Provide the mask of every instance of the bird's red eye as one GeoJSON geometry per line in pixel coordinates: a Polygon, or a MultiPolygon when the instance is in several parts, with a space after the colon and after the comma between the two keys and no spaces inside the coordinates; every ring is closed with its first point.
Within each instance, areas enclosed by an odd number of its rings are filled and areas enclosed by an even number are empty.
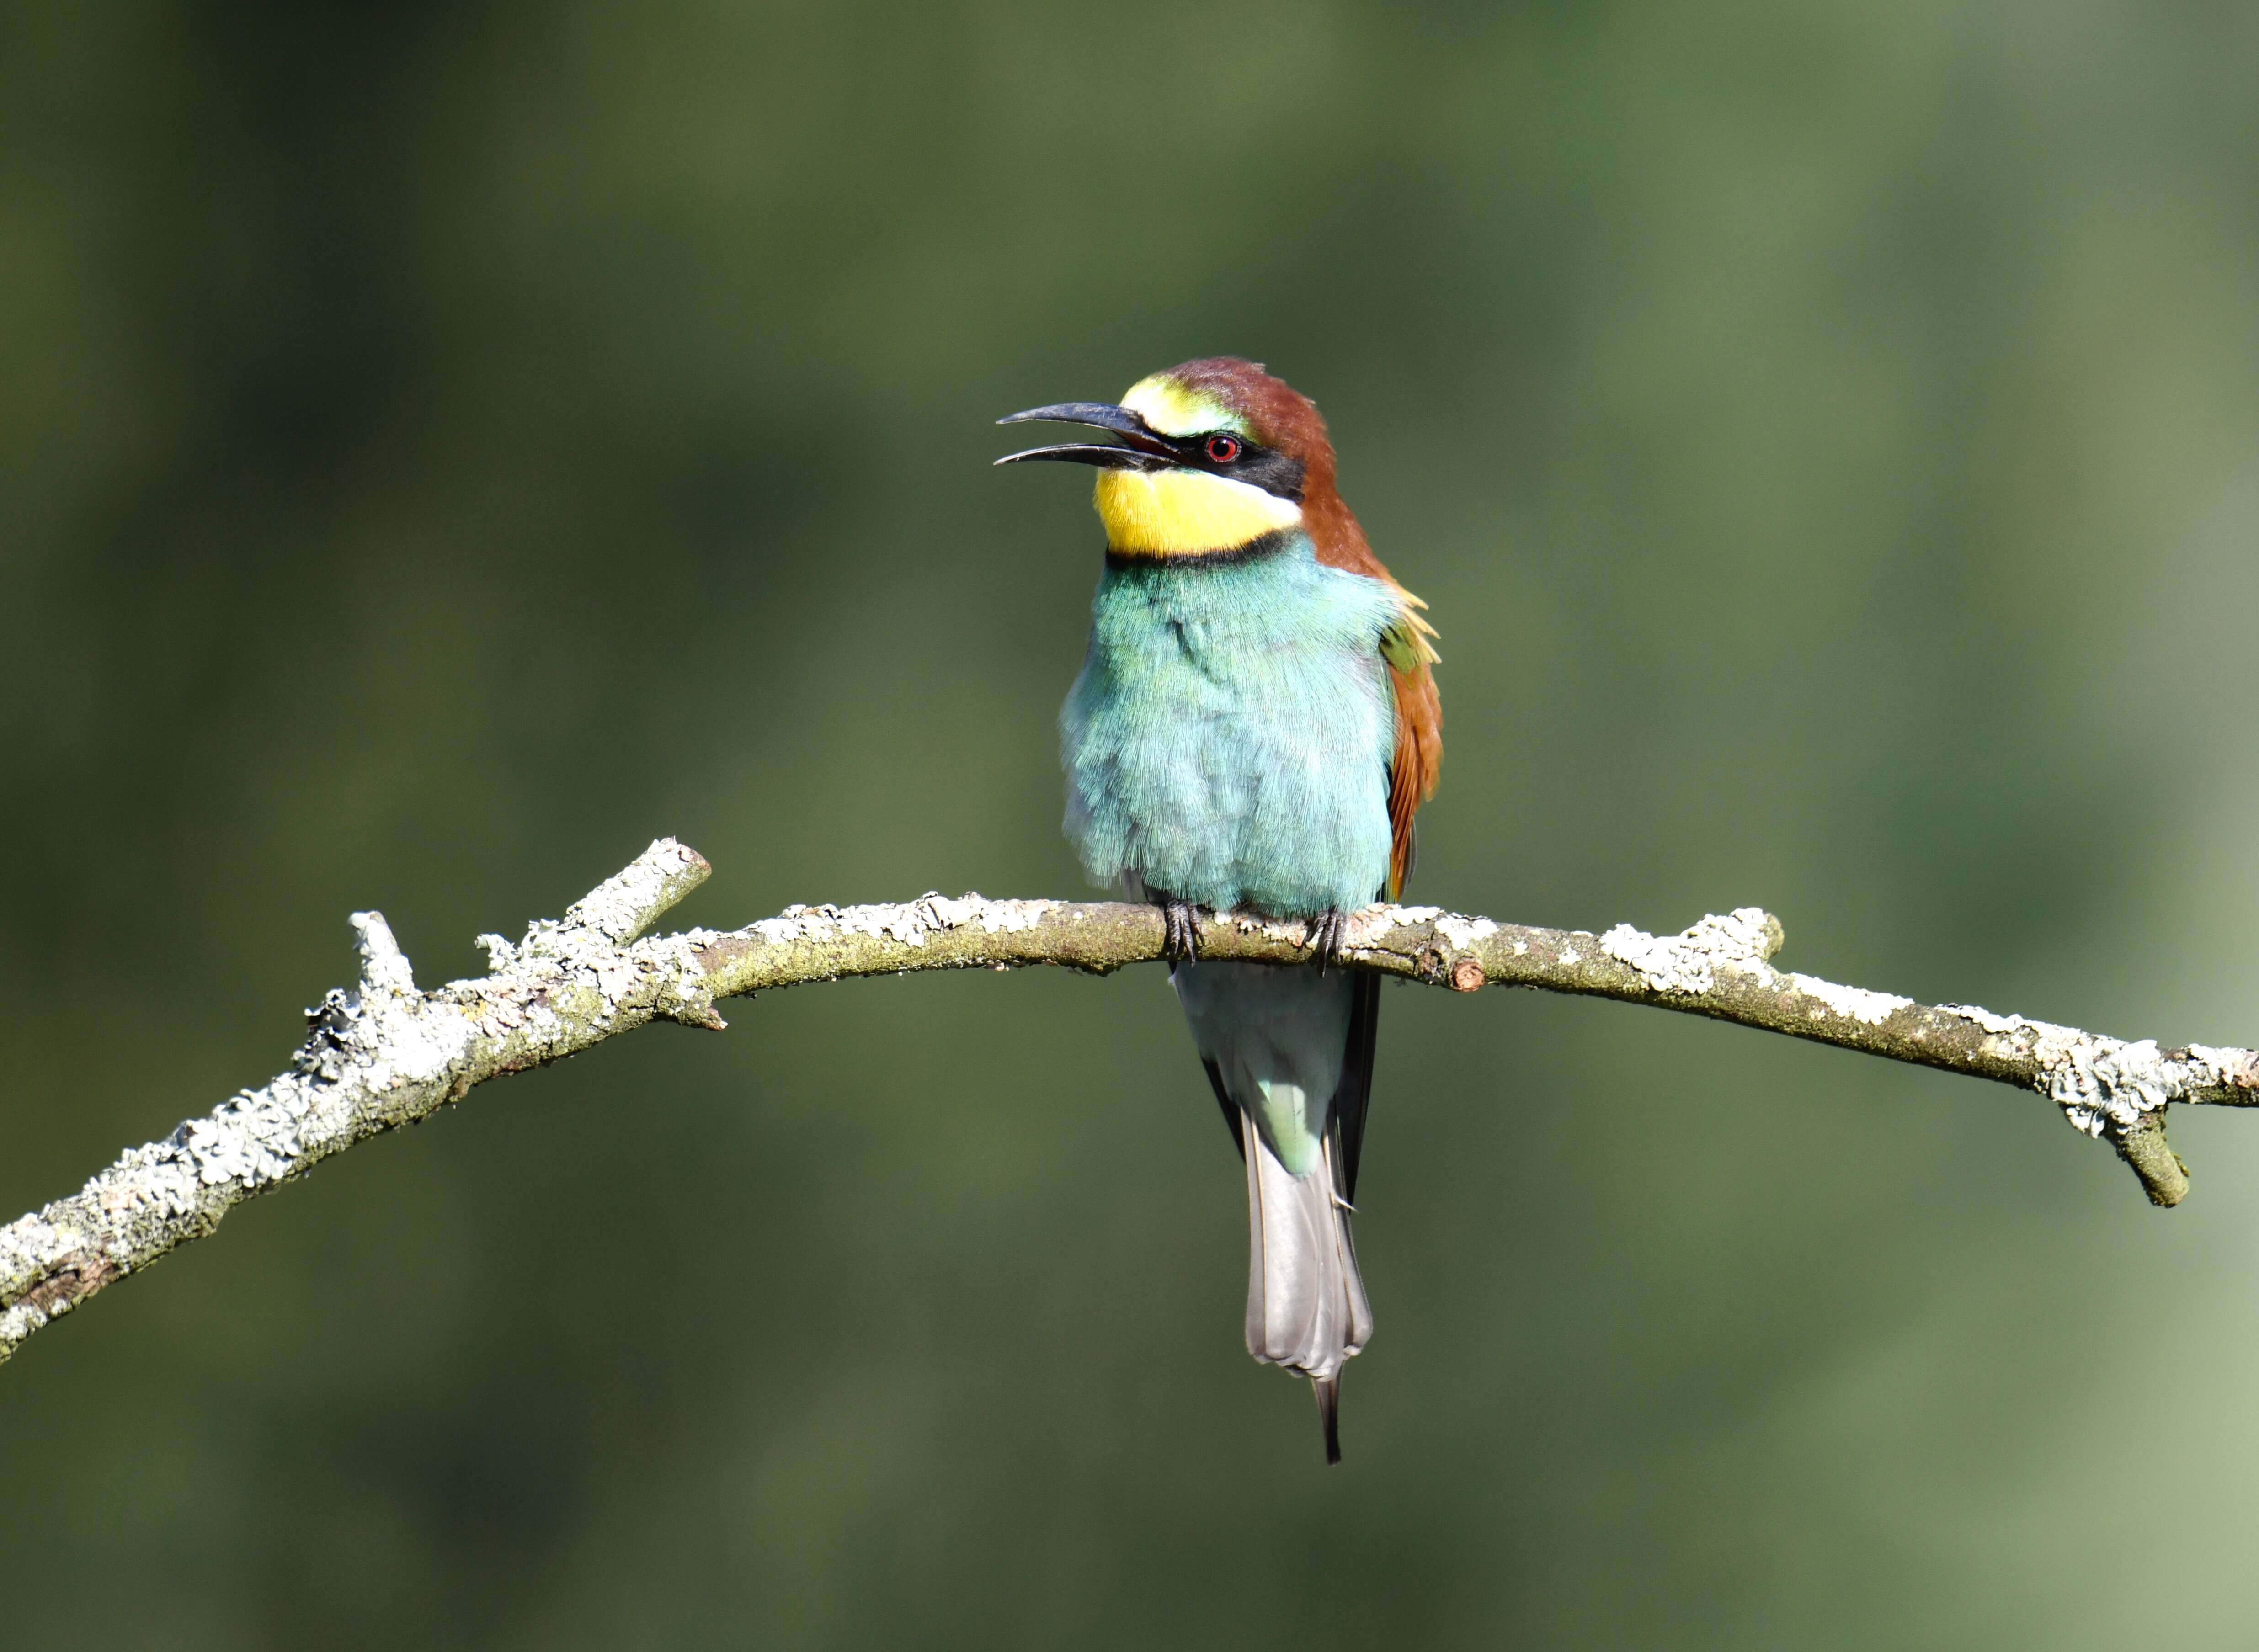
{"type": "Polygon", "coordinates": [[[1217,434],[1208,437],[1205,445],[1206,454],[1212,462],[1219,464],[1229,463],[1239,456],[1242,445],[1237,439],[1229,435],[1217,434]]]}

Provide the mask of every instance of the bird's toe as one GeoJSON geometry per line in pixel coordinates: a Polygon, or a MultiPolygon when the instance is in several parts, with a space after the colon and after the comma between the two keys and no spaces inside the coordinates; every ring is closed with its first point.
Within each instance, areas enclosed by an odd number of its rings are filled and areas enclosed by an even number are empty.
{"type": "Polygon", "coordinates": [[[1349,915],[1338,908],[1329,908],[1309,923],[1307,945],[1315,955],[1321,971],[1343,965],[1346,960],[1346,946],[1349,915]]]}
{"type": "Polygon", "coordinates": [[[1198,938],[1197,910],[1194,903],[1167,897],[1161,901],[1165,927],[1163,954],[1165,959],[1172,964],[1195,960],[1197,956],[1198,938]]]}

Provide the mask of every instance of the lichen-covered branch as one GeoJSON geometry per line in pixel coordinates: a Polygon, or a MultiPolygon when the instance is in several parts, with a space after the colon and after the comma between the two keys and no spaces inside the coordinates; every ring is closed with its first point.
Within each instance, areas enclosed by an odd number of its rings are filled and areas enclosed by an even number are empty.
{"type": "MultiPolygon", "coordinates": [[[[381,915],[354,914],[363,967],[356,987],[331,992],[309,1016],[309,1037],[282,1075],[121,1157],[75,1193],[0,1229],[0,1356],[103,1287],[212,1230],[231,1207],[303,1173],[322,1158],[454,1102],[480,1082],[555,1061],[655,1019],[720,1029],[716,1000],[809,982],[925,970],[1057,965],[1100,974],[1161,957],[1164,925],[1157,908],[1121,903],[926,897],[901,905],[795,908],[740,929],[636,938],[709,873],[701,856],[667,838],[569,909],[563,921],[538,921],[517,944],[488,935],[489,973],[424,992],[381,915]]],[[[1503,924],[1428,908],[1375,906],[1350,920],[1345,950],[1349,965],[1468,993],[1487,985],[1535,987],[1670,1008],[2012,1085],[2048,1096],[2086,1135],[2110,1140],[2159,1206],[2176,1205],[2187,1192],[2186,1169],[2165,1143],[2163,1118],[2170,1102],[2259,1105],[2259,1051],[2199,1046],[2165,1050],[1961,1005],[1930,1006],[1771,968],[1783,934],[1778,921],[1755,908],[1705,919],[1678,936],[1657,938],[1623,924],[1600,935],[1503,924]]],[[[1221,960],[1308,964],[1307,926],[1227,914],[1202,919],[1201,955],[1221,960]]]]}

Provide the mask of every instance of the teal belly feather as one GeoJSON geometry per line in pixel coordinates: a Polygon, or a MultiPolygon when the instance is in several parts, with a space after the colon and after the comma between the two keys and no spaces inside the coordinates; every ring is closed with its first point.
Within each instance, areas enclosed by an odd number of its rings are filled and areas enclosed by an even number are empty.
{"type": "Polygon", "coordinates": [[[1378,639],[1400,616],[1400,602],[1379,581],[1319,564],[1307,536],[1293,531],[1271,550],[1232,558],[1123,562],[1108,566],[1095,595],[1088,658],[1060,714],[1068,796],[1066,830],[1094,881],[1135,884],[1206,907],[1298,917],[1361,908],[1379,897],[1386,881],[1391,839],[1385,780],[1394,743],[1394,707],[1378,639]]]}

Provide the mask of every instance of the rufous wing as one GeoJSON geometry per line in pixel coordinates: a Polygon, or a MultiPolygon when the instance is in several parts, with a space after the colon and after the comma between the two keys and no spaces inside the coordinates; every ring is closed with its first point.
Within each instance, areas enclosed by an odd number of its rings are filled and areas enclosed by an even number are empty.
{"type": "Polygon", "coordinates": [[[1412,872],[1415,841],[1415,814],[1437,786],[1442,758],[1440,697],[1431,668],[1436,657],[1427,643],[1428,630],[1407,604],[1405,626],[1384,637],[1383,652],[1390,670],[1396,711],[1396,743],[1389,770],[1389,813],[1393,834],[1388,897],[1400,900],[1412,872]]]}
{"type": "Polygon", "coordinates": [[[1436,788],[1443,756],[1441,701],[1431,668],[1439,659],[1431,642],[1436,633],[1421,615],[1425,602],[1397,583],[1372,552],[1359,523],[1333,487],[1331,448],[1322,446],[1322,465],[1314,466],[1305,505],[1306,525],[1321,563],[1380,580],[1400,599],[1401,617],[1381,637],[1381,652],[1393,676],[1397,725],[1396,743],[1388,773],[1392,848],[1388,897],[1399,899],[1413,868],[1415,811],[1436,788]]]}

